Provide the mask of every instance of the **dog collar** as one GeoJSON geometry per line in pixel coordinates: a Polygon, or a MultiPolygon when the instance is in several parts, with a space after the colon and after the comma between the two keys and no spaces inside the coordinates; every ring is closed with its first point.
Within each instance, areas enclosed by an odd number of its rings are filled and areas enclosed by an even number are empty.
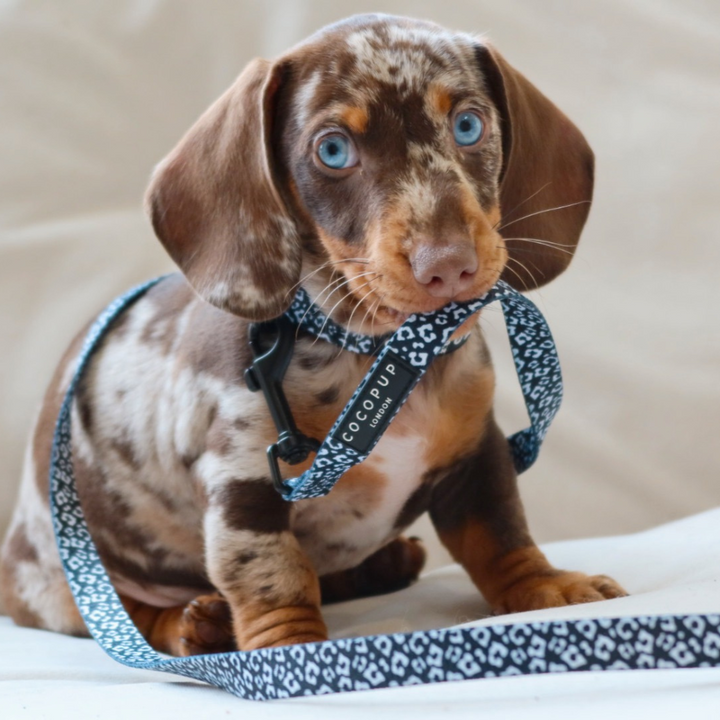
{"type": "Polygon", "coordinates": [[[245,376],[250,391],[262,391],[279,434],[278,441],[267,449],[270,472],[276,488],[285,499],[292,501],[325,496],[348,469],[366,459],[435,358],[443,352],[454,332],[469,318],[491,302],[500,301],[506,321],[513,357],[532,426],[507,438],[518,474],[532,465],[539,453],[540,446],[562,400],[562,381],[559,361],[551,333],[543,316],[532,302],[502,280],[481,298],[461,303],[452,302],[434,313],[413,314],[378,348],[374,337],[353,335],[334,325],[330,331],[322,313],[313,314],[312,304],[303,290],[288,312],[278,320],[250,325],[250,344],[255,359],[245,376]],[[298,431],[282,388],[282,381],[292,355],[296,323],[319,337],[366,354],[376,355],[376,359],[322,443],[298,431]],[[297,478],[283,479],[277,459],[292,465],[302,462],[313,452],[317,453],[312,466],[297,478]],[[347,339],[347,345],[338,341],[337,330],[347,339]],[[267,349],[268,335],[274,336],[274,343],[267,349]]]}
{"type": "MultiPolygon", "coordinates": [[[[379,336],[366,335],[350,331],[334,321],[317,307],[305,289],[301,287],[297,292],[291,305],[284,314],[294,325],[303,329],[315,336],[351,352],[374,356],[380,352],[393,334],[389,333],[379,336]]],[[[458,339],[451,340],[441,349],[439,354],[445,354],[453,352],[463,346],[470,337],[469,333],[458,339]]]]}

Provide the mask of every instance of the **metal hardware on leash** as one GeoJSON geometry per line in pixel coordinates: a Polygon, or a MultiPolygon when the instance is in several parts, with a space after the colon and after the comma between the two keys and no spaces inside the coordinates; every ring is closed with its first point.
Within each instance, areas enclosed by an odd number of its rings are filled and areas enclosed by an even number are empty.
{"type": "Polygon", "coordinates": [[[306,460],[311,453],[316,453],[321,445],[319,441],[300,432],[295,422],[282,386],[282,382],[293,354],[296,328],[287,317],[282,316],[274,320],[260,323],[252,323],[249,327],[249,341],[253,357],[253,363],[245,372],[245,383],[252,392],[262,391],[278,433],[278,441],[267,448],[267,456],[273,483],[277,491],[283,496],[288,492],[279,469],[278,458],[290,465],[296,465],[306,460]],[[263,349],[263,340],[274,336],[275,340],[269,349],[263,349]]]}

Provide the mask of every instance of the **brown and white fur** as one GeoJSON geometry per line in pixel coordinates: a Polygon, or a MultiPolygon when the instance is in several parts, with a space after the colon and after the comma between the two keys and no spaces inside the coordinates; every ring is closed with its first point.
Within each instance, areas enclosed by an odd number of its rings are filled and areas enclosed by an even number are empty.
{"type": "MultiPolygon", "coordinates": [[[[578,129],[485,41],[424,22],[380,15],[357,16],[324,29],[273,62],[255,60],[158,166],[146,198],[155,232],[183,273],[160,283],[123,315],[104,340],[77,392],[72,421],[77,482],[91,531],[114,584],[138,626],[156,648],[176,654],[265,647],[326,639],[320,602],[395,590],[416,579],[424,560],[423,546],[399,533],[428,509],[441,539],[497,612],[512,612],[616,597],[625,593],[612,579],[554,569],[534,544],[526,524],[507,443],[492,417],[494,373],[478,323],[466,326],[472,338],[461,350],[437,360],[366,462],[349,471],[327,497],[289,504],[282,500],[270,483],[265,449],[276,438],[264,399],[245,388],[247,322],[282,314],[300,283],[333,319],[358,332],[381,334],[397,328],[408,314],[481,295],[501,277],[523,290],[548,282],[568,266],[587,216],[593,181],[593,154],[578,129]],[[347,139],[358,157],[352,167],[331,171],[317,156],[317,146],[328,133],[347,139]],[[482,138],[470,148],[456,145],[452,128],[457,112],[474,112],[485,122],[482,138]]],[[[60,569],[50,526],[47,475],[52,432],[62,396],[75,368],[81,333],[68,350],[47,392],[27,457],[20,498],[2,553],[0,584],[5,606],[18,624],[80,635],[87,634],[60,569]]],[[[308,436],[323,438],[372,361],[300,333],[284,386],[299,427],[308,436]]],[[[287,477],[303,471],[309,463],[282,470],[287,477]]]]}

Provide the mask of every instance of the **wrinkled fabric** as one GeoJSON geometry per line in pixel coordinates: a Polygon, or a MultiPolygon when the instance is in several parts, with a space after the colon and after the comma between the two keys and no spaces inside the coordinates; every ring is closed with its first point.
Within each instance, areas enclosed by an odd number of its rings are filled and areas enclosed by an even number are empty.
{"type": "MultiPolygon", "coordinates": [[[[219,690],[161,673],[129,669],[108,658],[94,641],[15,627],[8,618],[0,618],[0,691],[4,717],[48,717],[63,719],[147,717],[178,720],[201,717],[286,718],[290,712],[296,719],[367,718],[368,713],[386,716],[476,718],[482,709],[481,717],[516,720],[583,717],[588,720],[633,717],[669,718],[710,716],[720,701],[720,669],[580,673],[535,677],[485,679],[262,703],[242,700],[219,690]]],[[[706,613],[720,609],[720,569],[716,560],[720,541],[720,509],[631,536],[561,542],[542,547],[554,564],[591,573],[608,572],[626,587],[632,595],[615,600],[493,618],[487,616],[489,609],[461,569],[451,565],[425,574],[418,583],[402,592],[324,607],[324,613],[332,638],[437,628],[461,624],[484,626],[527,620],[551,620],[667,613],[706,613]]]]}

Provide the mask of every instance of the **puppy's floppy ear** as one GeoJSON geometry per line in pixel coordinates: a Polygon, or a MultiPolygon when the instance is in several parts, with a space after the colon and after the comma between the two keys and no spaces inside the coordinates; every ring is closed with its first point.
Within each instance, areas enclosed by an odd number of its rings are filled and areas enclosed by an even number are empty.
{"type": "Polygon", "coordinates": [[[146,196],[146,203],[156,234],[196,291],[207,301],[223,309],[252,320],[265,320],[281,315],[293,297],[288,292],[299,277],[301,262],[300,244],[296,229],[277,188],[271,146],[274,99],[287,68],[284,64],[257,59],[250,63],[232,86],[202,116],[156,170],[146,196]]]}
{"type": "Polygon", "coordinates": [[[480,66],[501,116],[504,156],[500,195],[502,216],[501,233],[506,239],[512,272],[505,268],[503,279],[520,290],[528,290],[545,284],[561,273],[570,262],[589,212],[593,189],[594,167],[593,153],[582,134],[562,112],[517,71],[491,46],[477,45],[477,54],[480,66]],[[511,238],[537,239],[551,244],[532,243],[511,238]]]}

